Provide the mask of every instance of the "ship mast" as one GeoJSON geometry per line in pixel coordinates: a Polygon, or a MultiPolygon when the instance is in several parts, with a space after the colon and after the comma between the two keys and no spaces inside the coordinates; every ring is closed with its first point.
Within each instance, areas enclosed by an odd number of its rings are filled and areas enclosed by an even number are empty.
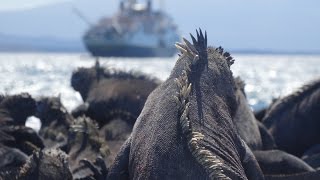
{"type": "Polygon", "coordinates": [[[128,6],[130,7],[134,7],[132,6],[138,2],[135,0],[128,0],[128,6]]]}
{"type": "Polygon", "coordinates": [[[73,7],[72,10],[81,20],[82,18],[82,21],[86,23],[89,27],[92,27],[93,25],[94,24],[90,21],[88,19],[80,10],[75,7],[73,7]]]}
{"type": "Polygon", "coordinates": [[[159,0],[159,6],[161,11],[164,11],[165,7],[165,3],[164,0],[159,0]]]}

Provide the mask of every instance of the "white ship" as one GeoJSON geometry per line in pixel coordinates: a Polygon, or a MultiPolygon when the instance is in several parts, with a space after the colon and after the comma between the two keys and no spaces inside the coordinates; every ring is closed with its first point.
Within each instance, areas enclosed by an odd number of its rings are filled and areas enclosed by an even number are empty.
{"type": "Polygon", "coordinates": [[[83,38],[86,48],[90,51],[93,56],[111,56],[134,57],[168,57],[172,56],[176,53],[176,49],[173,44],[181,39],[177,32],[177,27],[169,16],[160,10],[153,10],[151,0],[149,0],[145,3],[139,3],[135,0],[121,0],[119,11],[114,16],[101,19],[98,23],[89,29],[83,38]]]}

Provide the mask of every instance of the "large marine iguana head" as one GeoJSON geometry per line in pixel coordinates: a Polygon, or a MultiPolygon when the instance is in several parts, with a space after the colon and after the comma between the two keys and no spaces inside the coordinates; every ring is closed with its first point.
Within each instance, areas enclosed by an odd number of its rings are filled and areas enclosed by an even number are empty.
{"type": "Polygon", "coordinates": [[[183,77],[187,79],[192,88],[190,96],[196,100],[198,109],[198,118],[203,119],[202,107],[205,101],[215,101],[215,107],[224,106],[223,109],[227,109],[231,115],[234,115],[236,108],[235,85],[230,66],[235,62],[228,52],[224,52],[223,48],[219,47],[217,48],[211,47],[207,47],[207,34],[203,35],[201,28],[197,34],[197,39],[191,35],[193,43],[192,45],[188,40],[184,39],[184,44],[176,43],[176,47],[182,52],[169,78],[179,78],[183,77]]]}
{"type": "Polygon", "coordinates": [[[84,101],[86,100],[90,89],[92,85],[96,82],[98,78],[98,74],[97,72],[103,71],[101,67],[86,68],[80,67],[82,68],[79,68],[75,71],[72,73],[71,82],[71,86],[75,89],[73,90],[79,91],[84,101]]]}
{"type": "Polygon", "coordinates": [[[262,173],[250,150],[237,133],[232,119],[235,114],[237,105],[235,93],[235,85],[230,67],[234,60],[228,53],[224,53],[222,48],[207,47],[207,36],[200,30],[197,34],[197,39],[191,36],[193,44],[184,39],[184,44],[175,44],[182,53],[175,65],[169,78],[164,82],[149,95],[144,107],[135,124],[131,135],[124,145],[110,169],[108,177],[118,179],[127,176],[134,179],[155,179],[159,178],[172,179],[248,179],[247,177],[254,179],[262,179],[262,173]]]}
{"type": "Polygon", "coordinates": [[[239,149],[244,147],[236,132],[232,119],[236,112],[237,104],[235,93],[235,84],[230,67],[234,61],[228,52],[224,52],[222,48],[207,47],[207,34],[203,35],[201,28],[197,34],[197,39],[192,36],[193,45],[188,40],[184,39],[184,44],[178,43],[175,45],[182,52],[168,80],[175,79],[177,86],[177,93],[174,97],[179,109],[179,122],[183,135],[188,143],[188,148],[198,162],[206,171],[210,178],[214,178],[228,179],[238,177],[245,179],[245,174],[241,162],[239,154],[239,149]],[[230,171],[230,166],[237,170],[230,171]]]}

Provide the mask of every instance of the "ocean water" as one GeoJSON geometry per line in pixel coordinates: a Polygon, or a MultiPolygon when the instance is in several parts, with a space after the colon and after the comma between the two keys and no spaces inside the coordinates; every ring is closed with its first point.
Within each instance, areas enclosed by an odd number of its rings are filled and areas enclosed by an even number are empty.
{"type": "MultiPolygon", "coordinates": [[[[22,92],[28,92],[35,97],[44,96],[56,96],[61,95],[62,102],[67,108],[70,111],[82,102],[81,96],[70,87],[70,80],[72,71],[79,67],[90,67],[94,65],[95,59],[86,54],[82,54],[26,53],[20,53],[16,54],[8,53],[0,53],[0,93],[5,94],[14,94],[22,92]]],[[[242,78],[246,83],[245,91],[246,91],[249,103],[254,110],[257,110],[267,106],[275,98],[287,95],[305,83],[313,79],[320,77],[320,56],[298,55],[245,55],[235,54],[234,57],[236,61],[232,68],[233,74],[242,78]]],[[[100,61],[102,66],[127,70],[141,71],[164,80],[169,76],[170,72],[174,65],[177,57],[171,58],[101,58],[100,61]]]]}

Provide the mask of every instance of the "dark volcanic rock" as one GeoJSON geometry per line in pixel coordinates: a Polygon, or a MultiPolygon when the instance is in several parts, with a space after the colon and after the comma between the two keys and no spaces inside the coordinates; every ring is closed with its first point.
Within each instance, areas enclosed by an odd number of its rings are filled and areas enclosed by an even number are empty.
{"type": "Polygon", "coordinates": [[[3,144],[9,147],[16,148],[20,150],[30,156],[33,152],[44,148],[44,144],[42,140],[34,130],[30,128],[23,126],[5,126],[1,128],[0,127],[0,131],[1,131],[12,138],[8,139],[2,141],[3,144]]]}
{"type": "MultiPolygon", "coordinates": [[[[12,171],[16,170],[28,161],[28,156],[24,153],[19,150],[20,149],[12,148],[8,147],[1,144],[0,145],[0,174],[6,173],[4,172],[8,171],[12,171]]],[[[0,176],[1,178],[1,175],[0,176]]]]}
{"type": "Polygon", "coordinates": [[[21,93],[21,94],[2,97],[0,98],[2,99],[0,103],[0,124],[4,123],[12,125],[19,125],[24,126],[27,118],[30,116],[34,115],[36,110],[36,103],[34,99],[27,93],[21,93]]]}

